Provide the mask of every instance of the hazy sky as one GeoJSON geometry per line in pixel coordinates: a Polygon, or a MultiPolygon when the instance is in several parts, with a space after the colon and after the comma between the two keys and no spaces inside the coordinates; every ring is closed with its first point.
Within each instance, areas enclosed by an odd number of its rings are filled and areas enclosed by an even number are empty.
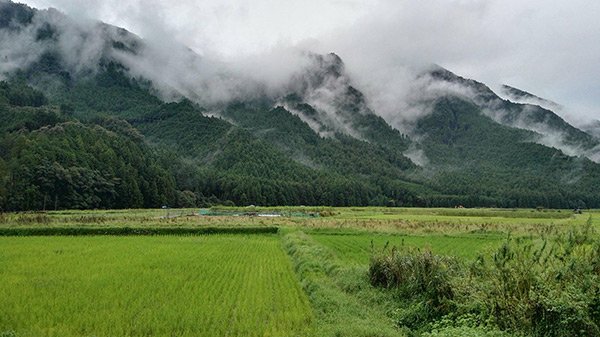
{"type": "Polygon", "coordinates": [[[363,81],[376,81],[382,79],[372,74],[392,74],[405,68],[437,63],[463,76],[480,80],[493,87],[504,82],[567,106],[563,114],[571,121],[581,118],[600,118],[600,0],[378,0],[368,1],[346,0],[180,0],[176,1],[156,0],[19,0],[37,8],[54,7],[76,17],[97,19],[126,28],[144,38],[156,40],[174,39],[187,45],[199,53],[218,57],[234,62],[242,57],[292,45],[320,52],[336,52],[346,61],[349,71],[363,81]]]}

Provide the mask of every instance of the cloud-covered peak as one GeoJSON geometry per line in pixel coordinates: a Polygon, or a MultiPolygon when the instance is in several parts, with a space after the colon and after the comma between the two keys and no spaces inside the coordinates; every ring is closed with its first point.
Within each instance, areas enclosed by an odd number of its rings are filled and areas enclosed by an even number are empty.
{"type": "Polygon", "coordinates": [[[500,91],[501,95],[514,102],[521,103],[529,104],[538,105],[547,109],[555,111],[561,111],[564,107],[557,103],[547,99],[542,98],[523,90],[507,85],[502,85],[500,91]]]}

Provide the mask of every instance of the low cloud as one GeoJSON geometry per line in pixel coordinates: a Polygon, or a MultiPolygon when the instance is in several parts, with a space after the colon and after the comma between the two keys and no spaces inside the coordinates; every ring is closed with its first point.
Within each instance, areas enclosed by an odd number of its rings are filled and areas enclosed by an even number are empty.
{"type": "MultiPolygon", "coordinates": [[[[557,112],[585,125],[599,104],[592,97],[600,97],[595,74],[600,73],[600,63],[596,61],[600,50],[594,28],[599,26],[593,8],[600,9],[600,3],[546,1],[538,0],[527,2],[492,0],[407,1],[378,0],[367,4],[355,1],[311,1],[295,5],[290,12],[288,2],[276,3],[259,0],[251,7],[239,0],[217,1],[212,0],[171,2],[158,0],[143,1],[125,1],[26,0],[30,4],[43,7],[54,6],[72,15],[68,19],[53,10],[39,11],[32,26],[18,32],[2,31],[0,37],[0,73],[10,72],[35,62],[50,42],[35,40],[35,33],[44,21],[51,21],[61,33],[57,44],[67,67],[75,73],[93,72],[99,56],[108,54],[128,66],[133,76],[150,79],[164,100],[176,100],[183,96],[208,106],[263,95],[276,98],[290,88],[289,83],[311,64],[306,50],[322,53],[335,52],[344,60],[350,84],[365,92],[369,108],[402,132],[410,135],[415,122],[431,112],[427,102],[443,91],[472,97],[469,88],[423,76],[435,62],[464,76],[494,84],[511,83],[518,87],[532,88],[543,97],[549,97],[571,107],[557,112]],[[96,23],[93,18],[128,28],[145,40],[137,55],[107,48],[107,40],[124,38],[118,30],[96,23]]],[[[338,130],[349,132],[348,123],[336,114],[332,101],[340,95],[341,83],[330,82],[307,93],[304,98],[318,108],[338,130]]]]}
{"type": "MultiPolygon", "coordinates": [[[[290,70],[274,71],[289,61],[287,47],[295,47],[321,53],[336,52],[346,61],[347,68],[360,87],[378,94],[372,101],[387,115],[398,103],[397,96],[408,95],[407,83],[424,67],[436,63],[466,77],[480,80],[493,86],[507,83],[530,90],[565,105],[564,115],[571,121],[592,119],[600,110],[600,90],[596,76],[600,71],[598,33],[600,26],[596,13],[600,12],[600,2],[585,0],[562,1],[556,0],[453,0],[443,1],[377,0],[368,2],[351,0],[308,0],[303,2],[256,0],[250,5],[241,0],[184,0],[175,2],[163,0],[103,1],[79,0],[23,0],[30,4],[43,7],[53,6],[77,17],[95,18],[130,29],[148,41],[156,41],[160,45],[172,41],[188,46],[198,54],[209,59],[225,60],[229,64],[237,64],[252,54],[255,59],[244,66],[253,79],[263,73],[275,87],[290,70]],[[270,62],[254,68],[251,63],[260,64],[261,55],[270,62]]],[[[408,116],[418,114],[410,104],[401,101],[408,116]]]]}
{"type": "Polygon", "coordinates": [[[531,141],[543,145],[561,150],[565,154],[569,156],[581,157],[585,157],[600,164],[600,145],[595,146],[591,146],[573,141],[569,141],[572,137],[566,131],[554,128],[548,120],[536,121],[538,119],[532,115],[539,112],[540,107],[535,105],[526,104],[522,104],[519,113],[517,114],[518,118],[507,118],[508,115],[515,116],[491,103],[484,111],[484,113],[499,123],[506,124],[512,127],[531,131],[536,134],[531,141]]]}
{"type": "Polygon", "coordinates": [[[20,69],[24,69],[39,61],[43,54],[54,54],[58,56],[63,67],[75,76],[92,73],[96,71],[102,57],[106,56],[110,49],[110,41],[119,39],[119,30],[114,27],[107,26],[95,21],[84,20],[76,21],[53,9],[35,12],[30,24],[23,25],[15,21],[12,29],[6,29],[0,30],[0,74],[6,75],[20,69]]]}

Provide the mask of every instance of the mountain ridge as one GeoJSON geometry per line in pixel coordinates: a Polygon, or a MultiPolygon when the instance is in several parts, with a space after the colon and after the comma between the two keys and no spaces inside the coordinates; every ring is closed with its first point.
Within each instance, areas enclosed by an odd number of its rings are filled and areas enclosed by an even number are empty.
{"type": "Polygon", "coordinates": [[[139,206],[154,207],[163,205],[194,206],[222,203],[245,205],[374,205],[405,206],[600,207],[600,194],[592,187],[600,182],[600,166],[586,158],[598,154],[598,140],[567,123],[553,112],[541,107],[504,100],[483,83],[461,77],[438,66],[420,75],[436,87],[421,103],[429,112],[416,121],[410,136],[400,132],[372,109],[368,97],[358,89],[338,54],[303,53],[304,63],[285,84],[272,91],[254,80],[233,74],[217,64],[213,70],[204,70],[211,62],[182,47],[186,54],[172,61],[178,64],[154,70],[155,61],[147,61],[148,53],[158,53],[161,60],[170,61],[146,41],[118,27],[95,22],[82,27],[61,13],[40,11],[6,1],[0,3],[0,40],[7,46],[28,38],[35,51],[25,60],[22,53],[0,46],[0,69],[6,79],[0,87],[0,118],[12,127],[1,131],[0,140],[5,148],[0,154],[0,209],[46,209],[54,197],[56,208],[125,207],[139,206]],[[60,150],[59,143],[42,144],[36,133],[66,122],[81,126],[67,128],[74,139],[122,137],[131,140],[147,164],[123,164],[110,140],[100,141],[99,149],[109,154],[106,161],[124,169],[117,172],[92,160],[68,161],[69,156],[86,158],[85,146],[68,147],[66,152],[60,150]],[[76,172],[93,172],[86,175],[122,202],[104,202],[107,197],[83,189],[76,172]],[[56,181],[50,185],[34,174],[14,179],[16,171],[26,167],[38,173],[49,167],[63,167],[56,181]],[[15,153],[21,141],[30,141],[36,154],[26,161],[15,153]],[[81,35],[82,46],[64,45],[64,34],[81,35]],[[181,68],[200,79],[175,78],[181,68]],[[137,196],[127,199],[125,186],[130,186],[137,196]],[[559,133],[555,147],[546,140],[559,133]],[[135,165],[153,167],[148,173],[135,165]],[[71,187],[58,191],[59,182],[71,187]],[[22,195],[19,200],[9,197],[15,193],[22,195]]]}

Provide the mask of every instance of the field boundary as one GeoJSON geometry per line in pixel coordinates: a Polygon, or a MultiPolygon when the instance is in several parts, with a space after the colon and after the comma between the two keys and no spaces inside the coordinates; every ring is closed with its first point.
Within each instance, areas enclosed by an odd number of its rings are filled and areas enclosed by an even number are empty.
{"type": "Polygon", "coordinates": [[[197,235],[220,234],[274,234],[278,233],[279,227],[269,226],[271,227],[170,227],[153,227],[149,228],[129,227],[107,227],[103,228],[85,227],[22,227],[0,228],[0,236],[143,236],[166,235],[197,235]]]}

